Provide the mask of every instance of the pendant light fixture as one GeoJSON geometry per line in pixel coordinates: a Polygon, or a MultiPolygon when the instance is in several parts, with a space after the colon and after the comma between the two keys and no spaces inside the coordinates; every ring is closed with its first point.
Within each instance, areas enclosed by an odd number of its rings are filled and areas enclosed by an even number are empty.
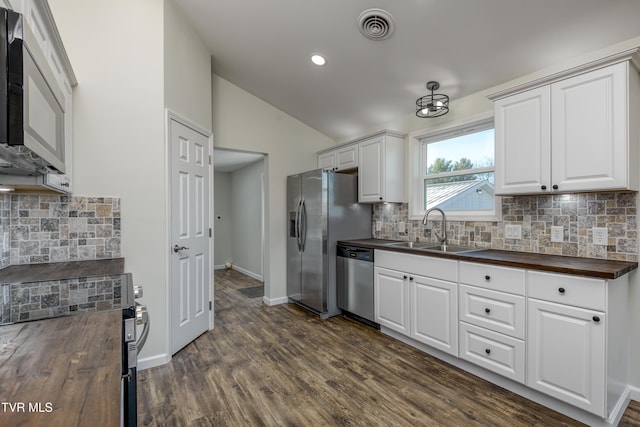
{"type": "Polygon", "coordinates": [[[440,88],[439,82],[434,81],[429,81],[426,85],[427,90],[431,91],[431,93],[416,100],[416,116],[423,118],[429,118],[438,117],[447,114],[449,110],[449,96],[442,94],[434,94],[434,91],[440,88]]]}

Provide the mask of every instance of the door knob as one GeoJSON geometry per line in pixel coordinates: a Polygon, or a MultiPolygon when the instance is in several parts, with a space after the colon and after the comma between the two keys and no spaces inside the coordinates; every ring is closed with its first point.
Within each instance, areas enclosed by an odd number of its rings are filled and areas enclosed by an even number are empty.
{"type": "Polygon", "coordinates": [[[178,252],[182,250],[187,250],[190,248],[183,246],[178,246],[177,244],[173,247],[173,251],[177,253],[178,252]]]}

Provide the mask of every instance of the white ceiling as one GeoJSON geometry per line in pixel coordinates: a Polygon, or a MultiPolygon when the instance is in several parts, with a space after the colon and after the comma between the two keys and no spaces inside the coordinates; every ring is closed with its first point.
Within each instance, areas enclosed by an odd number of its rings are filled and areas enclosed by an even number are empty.
{"type": "Polygon", "coordinates": [[[390,121],[415,113],[415,99],[426,94],[425,82],[435,79],[441,83],[440,92],[450,95],[452,110],[456,99],[556,64],[566,59],[588,53],[640,35],[640,0],[261,0],[176,0],[210,49],[215,73],[328,136],[337,139],[352,137],[390,121]],[[371,8],[382,8],[394,17],[395,31],[391,38],[381,41],[366,40],[358,31],[357,20],[362,11],[371,8]],[[328,62],[322,67],[314,66],[309,59],[311,53],[322,53],[328,62]]]}
{"type": "Polygon", "coordinates": [[[263,159],[264,155],[263,154],[229,150],[215,149],[213,158],[214,160],[214,168],[215,172],[233,172],[255,162],[263,159]]]}

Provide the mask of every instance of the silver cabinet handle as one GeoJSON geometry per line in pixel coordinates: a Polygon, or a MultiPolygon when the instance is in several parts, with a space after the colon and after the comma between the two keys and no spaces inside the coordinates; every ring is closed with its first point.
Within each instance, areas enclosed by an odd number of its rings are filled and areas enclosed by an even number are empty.
{"type": "Polygon", "coordinates": [[[183,250],[187,250],[190,248],[183,246],[178,246],[177,244],[173,247],[173,251],[176,253],[183,250]]]}

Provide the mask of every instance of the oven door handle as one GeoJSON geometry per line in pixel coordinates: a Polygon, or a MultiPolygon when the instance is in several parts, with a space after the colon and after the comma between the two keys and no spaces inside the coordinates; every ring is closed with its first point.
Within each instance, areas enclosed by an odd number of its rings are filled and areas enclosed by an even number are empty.
{"type": "Polygon", "coordinates": [[[143,329],[140,335],[141,336],[136,339],[137,349],[139,353],[144,345],[147,339],[150,327],[150,318],[146,307],[136,302],[136,317],[137,323],[143,325],[143,329]],[[139,306],[142,309],[137,310],[139,306]]]}

